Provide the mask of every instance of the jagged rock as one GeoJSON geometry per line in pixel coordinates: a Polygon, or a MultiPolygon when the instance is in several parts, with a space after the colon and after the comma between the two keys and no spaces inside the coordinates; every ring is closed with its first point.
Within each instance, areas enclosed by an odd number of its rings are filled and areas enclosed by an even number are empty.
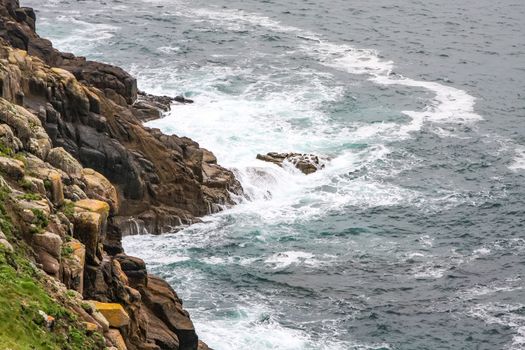
{"type": "Polygon", "coordinates": [[[92,317],[101,325],[104,332],[108,330],[109,328],[109,323],[102,313],[96,310],[95,309],[92,313],[92,317]]]}
{"type": "Polygon", "coordinates": [[[106,231],[108,214],[109,214],[109,206],[107,203],[96,200],[86,199],[75,202],[75,212],[73,221],[75,226],[74,233],[74,237],[84,244],[86,249],[86,253],[89,263],[96,265],[100,263],[101,254],[100,250],[102,241],[103,241],[106,231]]]}
{"type": "Polygon", "coordinates": [[[86,168],[82,170],[82,172],[84,181],[86,185],[86,194],[92,198],[98,199],[107,202],[110,206],[110,211],[112,215],[117,215],[119,208],[119,201],[117,192],[115,188],[108,179],[101,174],[92,169],[86,168]]]}
{"type": "MultiPolygon", "coordinates": [[[[86,312],[78,304],[69,306],[83,321],[98,325],[109,337],[110,327],[120,327],[119,331],[129,349],[157,350],[166,349],[193,350],[200,346],[192,323],[179,298],[167,283],[153,276],[148,276],[143,262],[124,256],[114,259],[109,255],[123,252],[120,242],[123,231],[114,215],[118,212],[126,219],[136,217],[152,232],[163,232],[184,224],[195,222],[196,218],[235,203],[229,193],[242,194],[242,188],[231,172],[219,166],[213,154],[187,138],[163,135],[160,131],[143,127],[137,114],[154,115],[154,109],[163,109],[161,98],[149,105],[131,106],[137,97],[136,80],[122,69],[58,51],[34,32],[34,11],[19,8],[18,0],[0,0],[0,69],[0,121],[11,129],[2,128],[2,136],[14,147],[27,152],[25,172],[36,180],[34,186],[24,182],[13,185],[15,193],[10,195],[7,205],[9,213],[15,212],[17,226],[31,225],[31,234],[49,230],[45,235],[67,239],[71,232],[79,240],[63,244],[58,251],[51,238],[33,237],[23,230],[22,238],[33,245],[37,260],[44,270],[88,298],[117,303],[120,316],[110,322],[99,311],[86,312]],[[42,201],[15,200],[19,188],[40,187],[42,201]],[[78,162],[95,170],[92,174],[79,168],[68,155],[73,156],[78,162]],[[76,202],[73,214],[64,199],[64,193],[76,202]],[[63,217],[59,210],[72,216],[74,230],[63,217]],[[116,184],[113,189],[107,180],[116,184]],[[83,175],[78,179],[78,169],[83,175]]],[[[57,296],[66,292],[64,285],[52,285],[57,296]]]]}
{"type": "Polygon", "coordinates": [[[122,270],[126,275],[128,279],[130,286],[136,289],[146,286],[148,277],[145,262],[141,259],[136,257],[132,257],[124,254],[120,254],[115,256],[115,260],[119,261],[122,270]]]}
{"type": "Polygon", "coordinates": [[[201,341],[199,341],[198,346],[198,350],[213,350],[207,346],[208,345],[201,341]]]}
{"type": "MultiPolygon", "coordinates": [[[[150,210],[156,213],[152,227],[163,226],[166,221],[176,222],[168,217],[175,211],[188,222],[194,222],[196,218],[235,203],[230,193],[242,194],[242,188],[231,172],[217,165],[210,153],[206,151],[206,160],[198,144],[188,139],[160,134],[141,125],[137,110],[149,115],[155,110],[168,108],[170,98],[159,98],[149,105],[133,106],[129,105],[136,99],[136,81],[119,68],[87,61],[69,54],[63,54],[53,49],[49,42],[41,39],[33,32],[13,24],[27,36],[23,43],[9,34],[0,32],[0,37],[3,37],[16,47],[28,51],[30,56],[19,50],[8,50],[3,55],[11,58],[3,79],[5,86],[1,95],[11,102],[17,103],[17,93],[23,91],[23,104],[32,111],[37,111],[38,117],[25,110],[16,113],[21,121],[18,136],[27,148],[31,148],[39,157],[45,155],[48,150],[45,146],[47,138],[42,138],[40,130],[35,134],[25,127],[28,119],[37,119],[35,126],[42,121],[54,147],[62,147],[83,164],[106,176],[115,185],[121,204],[119,214],[137,217],[150,210]],[[203,170],[204,164],[213,164],[215,168],[203,170]],[[44,62],[56,67],[51,70],[44,62]],[[41,57],[42,61],[30,55],[41,57]]],[[[77,198],[70,192],[72,200],[77,198]]]]}
{"type": "Polygon", "coordinates": [[[110,329],[106,334],[107,337],[118,350],[127,350],[127,348],[124,340],[119,330],[115,329],[110,329]]]}
{"type": "Polygon", "coordinates": [[[74,237],[76,238],[85,245],[86,253],[89,262],[93,264],[98,265],[100,261],[99,246],[99,242],[101,237],[102,225],[102,219],[101,215],[95,212],[84,211],[75,213],[73,221],[75,226],[74,233],[74,237]]]}
{"type": "Polygon", "coordinates": [[[136,117],[141,121],[146,122],[151,120],[160,118],[163,112],[169,111],[171,107],[171,103],[175,100],[173,98],[166,96],[159,96],[151,95],[141,91],[139,91],[137,98],[133,105],[133,112],[136,117]]]}
{"type": "Polygon", "coordinates": [[[46,195],[46,191],[44,181],[40,179],[30,176],[25,176],[22,181],[25,183],[30,185],[29,191],[33,193],[37,193],[41,195],[46,195]]]}
{"type": "Polygon", "coordinates": [[[65,186],[64,189],[64,197],[69,200],[74,201],[78,201],[84,199],[88,199],[88,197],[86,194],[78,185],[74,184],[75,185],[65,186]]]}
{"type": "Polygon", "coordinates": [[[3,98],[0,98],[0,120],[11,127],[15,134],[20,140],[26,150],[34,154],[40,158],[44,159],[51,148],[51,142],[39,119],[34,115],[21,106],[13,105],[3,98]]]}
{"type": "Polygon", "coordinates": [[[23,178],[25,173],[24,168],[24,163],[16,159],[5,157],[0,156],[0,172],[4,174],[13,179],[18,180],[23,178]]]}
{"type": "Polygon", "coordinates": [[[128,325],[130,321],[128,314],[120,304],[112,303],[104,303],[95,301],[93,304],[94,308],[99,312],[106,318],[109,323],[110,327],[114,327],[117,328],[128,325]]]}
{"type": "Polygon", "coordinates": [[[126,286],[130,285],[129,284],[129,281],[127,276],[123,271],[119,261],[115,259],[112,260],[113,270],[113,274],[115,277],[116,278],[126,286]]]}
{"type": "Polygon", "coordinates": [[[80,178],[82,175],[82,168],[81,164],[62,147],[57,147],[52,149],[51,149],[47,156],[46,161],[56,168],[60,169],[66,173],[71,176],[80,178]]]}
{"type": "Polygon", "coordinates": [[[63,244],[63,249],[62,260],[62,282],[70,289],[75,290],[83,295],[85,258],[86,254],[85,246],[77,240],[73,239],[72,241],[63,244]]]}
{"type": "Polygon", "coordinates": [[[22,150],[23,146],[22,142],[15,136],[11,128],[6,124],[0,124],[0,142],[6,148],[11,150],[16,153],[22,150]]]}
{"type": "Polygon", "coordinates": [[[19,213],[25,222],[34,224],[38,223],[39,218],[36,215],[37,213],[49,218],[51,212],[51,208],[49,202],[44,198],[36,200],[31,200],[19,199],[17,202],[17,206],[19,213]]]}
{"type": "Polygon", "coordinates": [[[175,333],[179,341],[179,349],[195,349],[198,343],[198,339],[192,322],[189,317],[189,314],[182,308],[182,304],[176,293],[167,282],[155,276],[148,275],[147,287],[140,289],[144,303],[155,317],[150,317],[150,323],[149,328],[162,328],[162,325],[154,323],[156,319],[160,320],[167,326],[170,331],[175,333]]]}
{"type": "Polygon", "coordinates": [[[191,99],[189,99],[179,95],[174,98],[174,101],[185,104],[191,104],[195,102],[191,99]]]}
{"type": "Polygon", "coordinates": [[[61,173],[56,170],[45,167],[39,165],[44,163],[37,162],[34,158],[28,157],[29,170],[32,174],[35,177],[43,180],[46,190],[50,190],[51,198],[52,202],[57,206],[61,206],[64,202],[64,191],[61,173]]]}
{"type": "Polygon", "coordinates": [[[284,162],[289,162],[302,172],[307,175],[315,172],[320,169],[324,168],[324,165],[318,156],[312,154],[290,153],[281,153],[271,152],[264,155],[258,154],[257,159],[264,161],[273,163],[278,165],[282,167],[284,162]]]}

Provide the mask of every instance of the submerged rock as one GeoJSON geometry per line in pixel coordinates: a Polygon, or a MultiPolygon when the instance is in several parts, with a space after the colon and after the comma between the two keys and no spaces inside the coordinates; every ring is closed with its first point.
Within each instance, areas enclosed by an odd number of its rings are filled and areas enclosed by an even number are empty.
{"type": "Polygon", "coordinates": [[[284,162],[289,162],[302,172],[307,175],[316,172],[316,171],[324,168],[324,164],[318,156],[312,154],[292,153],[283,153],[271,152],[264,155],[258,154],[257,159],[264,161],[273,163],[278,165],[282,167],[284,162]]]}

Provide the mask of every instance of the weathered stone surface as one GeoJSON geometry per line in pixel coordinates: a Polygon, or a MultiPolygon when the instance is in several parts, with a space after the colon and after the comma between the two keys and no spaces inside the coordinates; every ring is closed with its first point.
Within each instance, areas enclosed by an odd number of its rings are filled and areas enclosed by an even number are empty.
{"type": "Polygon", "coordinates": [[[115,347],[119,350],[127,350],[127,348],[124,340],[119,330],[115,329],[109,329],[106,335],[110,340],[115,347]]]}
{"type": "Polygon", "coordinates": [[[25,173],[24,168],[24,162],[14,159],[0,156],[0,173],[4,174],[8,177],[18,180],[23,178],[25,173]]]}
{"type": "Polygon", "coordinates": [[[115,188],[108,179],[101,174],[92,169],[86,168],[82,170],[83,177],[86,187],[85,193],[91,198],[98,199],[107,202],[110,206],[110,210],[112,215],[116,215],[119,210],[119,201],[117,192],[115,188]]]}
{"type": "Polygon", "coordinates": [[[57,259],[60,258],[61,253],[62,239],[56,234],[49,232],[45,232],[41,234],[34,234],[32,238],[32,245],[35,250],[44,250],[57,259]]]}
{"type": "Polygon", "coordinates": [[[99,327],[97,324],[89,322],[83,322],[83,324],[87,332],[93,332],[98,331],[99,327]]]}
{"type": "Polygon", "coordinates": [[[40,166],[39,163],[34,161],[34,158],[28,158],[28,160],[31,160],[29,167],[29,169],[34,177],[41,179],[44,183],[45,187],[50,193],[52,202],[57,206],[61,206],[64,202],[64,195],[62,177],[61,173],[57,170],[46,167],[40,166]]]}
{"type": "MultiPolygon", "coordinates": [[[[198,339],[192,322],[187,312],[182,308],[182,304],[176,293],[167,282],[155,276],[148,275],[147,287],[140,288],[143,302],[155,317],[150,317],[150,321],[154,321],[156,317],[163,322],[170,330],[171,332],[175,333],[179,341],[179,349],[196,349],[198,345],[198,339]]],[[[156,327],[161,325],[151,325],[151,327],[156,327]]]]}
{"type": "Polygon", "coordinates": [[[22,150],[23,146],[22,142],[15,136],[11,128],[6,124],[0,124],[0,144],[1,144],[6,148],[11,150],[16,153],[22,150]]]}
{"type": "Polygon", "coordinates": [[[89,199],[86,199],[75,202],[75,208],[79,208],[83,211],[87,211],[97,213],[102,216],[105,216],[106,219],[109,214],[109,210],[110,210],[108,203],[99,200],[89,199]]]}
{"type": "Polygon", "coordinates": [[[171,105],[174,101],[174,99],[170,97],[166,96],[156,96],[148,94],[144,92],[139,92],[136,100],[133,104],[133,112],[136,117],[141,121],[146,122],[151,120],[160,118],[163,112],[167,112],[171,109],[171,105]]]}
{"type": "Polygon", "coordinates": [[[48,274],[57,278],[58,278],[58,274],[60,269],[60,264],[58,259],[47,252],[43,250],[41,250],[36,253],[38,262],[42,265],[42,269],[48,274]]]}
{"type": "Polygon", "coordinates": [[[75,213],[73,221],[75,226],[74,233],[74,237],[76,238],[85,245],[86,255],[90,263],[97,265],[99,262],[100,257],[99,250],[99,243],[101,238],[102,228],[102,216],[95,212],[83,211],[81,212],[75,213]]]}
{"type": "Polygon", "coordinates": [[[147,286],[147,273],[146,266],[143,260],[139,258],[129,256],[124,254],[120,254],[115,256],[115,260],[119,261],[121,269],[126,274],[130,286],[136,289],[147,286]]]}
{"type": "Polygon", "coordinates": [[[91,315],[101,326],[104,332],[108,330],[110,326],[109,323],[109,321],[105,318],[103,314],[96,310],[94,310],[91,315]]]}
{"type": "Polygon", "coordinates": [[[60,260],[62,240],[58,235],[48,232],[40,234],[34,234],[32,237],[32,246],[37,256],[37,260],[42,266],[43,270],[50,275],[58,277],[60,269],[60,260]]]}
{"type": "MultiPolygon", "coordinates": [[[[10,126],[10,127],[15,135],[22,143],[25,150],[34,154],[40,158],[44,159],[51,148],[51,140],[42,126],[40,120],[33,114],[28,111],[24,107],[12,104],[4,98],[0,98],[0,121],[10,126]]],[[[24,93],[18,90],[17,94],[22,94],[24,93]]]]}
{"type": "Polygon", "coordinates": [[[0,230],[0,247],[9,252],[13,252],[15,250],[6,238],[4,234],[0,230]]]}
{"type": "Polygon", "coordinates": [[[41,195],[46,195],[46,191],[44,181],[38,178],[30,176],[25,176],[22,181],[25,183],[30,184],[31,187],[28,189],[33,193],[37,193],[41,195]]]}
{"type": "Polygon", "coordinates": [[[80,178],[82,174],[82,168],[81,164],[62,147],[58,147],[51,149],[47,156],[46,161],[55,167],[63,171],[71,176],[80,178]]]}
{"type": "Polygon", "coordinates": [[[273,163],[278,165],[282,167],[284,163],[288,162],[294,166],[302,172],[307,175],[315,172],[320,169],[324,168],[324,164],[318,156],[312,154],[290,153],[280,153],[272,152],[265,155],[258,154],[257,159],[264,161],[273,163]]]}
{"type": "Polygon", "coordinates": [[[63,244],[63,252],[67,253],[62,255],[62,282],[70,289],[78,291],[81,294],[83,294],[84,280],[84,272],[86,252],[84,245],[75,239],[71,241],[63,244]]]}
{"type": "Polygon", "coordinates": [[[100,312],[107,320],[109,323],[110,327],[114,327],[117,328],[128,325],[130,321],[130,319],[127,313],[122,306],[122,305],[114,303],[104,303],[95,301],[93,304],[96,310],[100,312]]]}

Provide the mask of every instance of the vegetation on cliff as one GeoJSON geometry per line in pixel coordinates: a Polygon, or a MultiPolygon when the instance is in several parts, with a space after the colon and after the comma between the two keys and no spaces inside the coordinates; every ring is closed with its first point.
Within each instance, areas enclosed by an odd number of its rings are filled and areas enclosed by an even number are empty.
{"type": "Polygon", "coordinates": [[[162,279],[149,275],[143,260],[125,255],[121,245],[122,234],[129,230],[129,223],[141,223],[142,230],[161,232],[178,225],[191,223],[201,216],[233,203],[231,193],[242,194],[242,189],[232,173],[218,165],[214,156],[189,139],[163,135],[157,130],[143,128],[140,119],[158,115],[170,100],[143,95],[137,103],[136,81],[121,69],[59,52],[35,33],[35,17],[32,9],[20,8],[17,0],[0,0],[0,344],[9,349],[179,349],[183,350],[206,349],[206,345],[199,341],[191,321],[175,291],[162,279]]]}

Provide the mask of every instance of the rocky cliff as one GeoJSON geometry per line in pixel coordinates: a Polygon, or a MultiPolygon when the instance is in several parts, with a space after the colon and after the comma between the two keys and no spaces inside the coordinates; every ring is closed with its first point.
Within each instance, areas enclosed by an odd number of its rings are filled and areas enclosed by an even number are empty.
{"type": "Polygon", "coordinates": [[[159,117],[159,108],[169,108],[170,100],[143,95],[139,100],[136,80],[120,68],[88,60],[55,50],[49,41],[39,37],[35,31],[35,15],[32,9],[19,7],[17,0],[0,0],[3,5],[1,9],[0,36],[12,47],[28,54],[30,63],[23,59],[19,63],[19,76],[3,78],[1,95],[7,99],[30,110],[38,116],[54,147],[62,147],[82,164],[103,174],[115,185],[121,205],[111,210],[119,217],[112,221],[126,233],[136,233],[136,227],[151,233],[162,233],[182,224],[191,224],[200,216],[219,211],[222,207],[233,204],[231,193],[242,194],[242,188],[231,172],[219,166],[214,155],[188,138],[163,135],[159,130],[143,127],[141,120],[159,117]],[[10,86],[10,80],[17,80],[10,86]]]}
{"type": "Polygon", "coordinates": [[[242,188],[231,172],[219,166],[213,154],[187,138],[163,135],[160,131],[143,127],[141,120],[159,117],[162,109],[168,109],[172,100],[137,93],[136,80],[120,68],[91,61],[55,50],[49,42],[35,34],[35,15],[32,9],[20,8],[17,0],[0,0],[0,344],[10,349],[207,349],[206,345],[199,341],[191,321],[175,291],[163,280],[148,274],[143,260],[125,255],[121,245],[122,234],[149,232],[160,233],[197,220],[199,216],[218,211],[224,206],[233,204],[232,194],[242,194],[242,188]]]}

